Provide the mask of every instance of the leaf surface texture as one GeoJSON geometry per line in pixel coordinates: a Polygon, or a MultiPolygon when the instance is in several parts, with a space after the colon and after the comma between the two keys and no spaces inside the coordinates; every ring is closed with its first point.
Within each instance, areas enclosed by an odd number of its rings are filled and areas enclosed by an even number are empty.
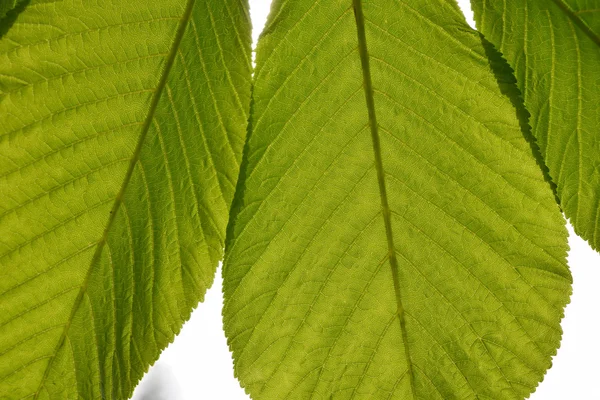
{"type": "Polygon", "coordinates": [[[600,139],[598,133],[600,122],[600,27],[600,2],[596,0],[551,0],[547,1],[531,0],[516,1],[508,0],[472,0],[477,27],[504,55],[513,68],[527,108],[531,114],[530,123],[551,176],[557,186],[560,203],[576,232],[590,243],[595,250],[600,250],[600,139]]]}
{"type": "Polygon", "coordinates": [[[21,399],[126,399],[149,366],[179,330],[209,286],[222,253],[225,229],[243,148],[250,93],[250,28],[247,7],[242,1],[172,0],[138,2],[57,1],[31,0],[0,41],[0,398],[21,399]]]}
{"type": "Polygon", "coordinates": [[[249,134],[227,234],[224,271],[224,326],[234,357],[236,374],[253,399],[495,399],[523,399],[534,390],[549,366],[561,338],[560,320],[570,292],[571,277],[564,261],[567,249],[565,223],[519,126],[514,107],[501,90],[478,34],[469,28],[454,1],[336,1],[276,1],[258,46],[249,134]]]}
{"type": "Polygon", "coordinates": [[[6,14],[17,6],[19,2],[18,0],[3,0],[0,4],[0,20],[6,16],[6,14]]]}

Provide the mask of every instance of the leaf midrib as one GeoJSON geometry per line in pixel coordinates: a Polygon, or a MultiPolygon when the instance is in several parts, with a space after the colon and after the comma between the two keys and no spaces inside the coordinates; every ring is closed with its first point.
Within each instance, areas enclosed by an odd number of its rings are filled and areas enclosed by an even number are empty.
{"type": "Polygon", "coordinates": [[[87,272],[78,294],[72,307],[71,312],[66,322],[62,333],[52,354],[32,400],[37,400],[44,383],[47,378],[57,354],[64,343],[71,324],[87,290],[90,277],[94,266],[99,262],[104,246],[107,242],[108,234],[116,218],[117,213],[122,203],[125,192],[133,174],[136,165],[139,160],[142,148],[153,120],[162,93],[165,87],[186,29],[191,18],[192,11],[195,4],[195,0],[188,0],[172,43],[170,51],[166,56],[165,65],[159,81],[154,93],[135,148],[131,157],[129,166],[125,174],[121,188],[117,194],[102,236],[98,242],[87,272]]]}
{"type": "Polygon", "coordinates": [[[412,398],[415,398],[415,392],[413,370],[412,363],[409,352],[407,336],[405,324],[404,309],[401,298],[400,284],[398,264],[394,242],[391,221],[391,212],[388,201],[382,157],[379,132],[374,101],[373,88],[365,30],[365,21],[362,6],[362,0],[352,0],[354,10],[359,46],[358,48],[361,62],[361,66],[363,77],[363,84],[368,112],[369,124],[373,145],[374,156],[381,201],[382,211],[386,234],[388,249],[388,257],[391,269],[397,306],[397,316],[399,321],[402,337],[404,350],[404,354],[407,364],[407,373],[410,383],[412,398]]]}

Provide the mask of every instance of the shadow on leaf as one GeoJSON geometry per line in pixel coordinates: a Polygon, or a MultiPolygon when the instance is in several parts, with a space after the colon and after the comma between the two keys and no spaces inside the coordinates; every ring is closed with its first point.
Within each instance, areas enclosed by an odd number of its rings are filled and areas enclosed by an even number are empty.
{"type": "Polygon", "coordinates": [[[517,85],[517,81],[514,75],[514,71],[510,66],[499,50],[479,32],[480,39],[490,64],[490,67],[496,79],[499,88],[502,94],[508,98],[515,109],[522,134],[530,146],[532,154],[542,171],[545,181],[549,183],[557,203],[560,208],[560,202],[557,193],[557,186],[552,180],[535,137],[532,133],[532,129],[529,121],[531,115],[525,106],[522,94],[517,85]]]}

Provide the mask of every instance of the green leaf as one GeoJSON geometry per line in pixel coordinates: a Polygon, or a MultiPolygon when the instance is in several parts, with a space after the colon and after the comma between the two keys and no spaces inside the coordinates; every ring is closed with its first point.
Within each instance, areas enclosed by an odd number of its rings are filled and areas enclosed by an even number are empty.
{"type": "Polygon", "coordinates": [[[600,123],[600,9],[600,2],[583,0],[472,0],[477,27],[504,55],[513,68],[527,108],[531,114],[530,123],[551,176],[556,185],[561,206],[573,225],[576,233],[588,240],[594,249],[600,250],[600,140],[598,134],[600,123]]]}
{"type": "Polygon", "coordinates": [[[0,0],[0,39],[9,30],[14,23],[19,13],[21,13],[27,6],[30,2],[30,0],[0,0]]]}
{"type": "Polygon", "coordinates": [[[20,2],[19,0],[2,0],[0,3],[0,20],[1,20],[5,17],[7,13],[15,8],[20,2]]]}
{"type": "Polygon", "coordinates": [[[224,326],[234,357],[236,374],[253,399],[495,399],[522,399],[533,391],[543,376],[560,342],[563,308],[569,299],[571,278],[565,260],[567,249],[565,223],[521,130],[515,110],[501,88],[510,81],[507,71],[495,71],[501,79],[497,82],[479,35],[468,27],[454,0],[370,1],[353,1],[276,1],[258,48],[250,129],[228,229],[224,270],[224,326]]]}
{"type": "Polygon", "coordinates": [[[58,1],[32,0],[0,42],[0,398],[23,399],[127,399],[146,369],[173,338],[210,285],[219,260],[244,141],[250,93],[250,25],[245,1],[171,0],[136,2],[58,1]]]}

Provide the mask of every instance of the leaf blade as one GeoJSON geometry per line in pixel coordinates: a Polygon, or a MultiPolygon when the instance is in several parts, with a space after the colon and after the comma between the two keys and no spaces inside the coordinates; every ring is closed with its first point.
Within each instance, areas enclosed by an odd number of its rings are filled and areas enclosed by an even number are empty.
{"type": "Polygon", "coordinates": [[[50,399],[58,396],[127,398],[146,369],[173,338],[210,285],[222,250],[223,236],[242,149],[249,94],[249,24],[246,5],[241,2],[174,1],[148,3],[143,8],[132,4],[105,8],[93,3],[32,2],[0,43],[2,62],[0,81],[0,106],[4,120],[1,139],[2,203],[2,308],[7,310],[0,327],[1,393],[50,399]],[[23,350],[35,340],[41,341],[33,353],[23,350]]]}
{"type": "Polygon", "coordinates": [[[539,382],[560,339],[559,320],[568,297],[570,277],[565,265],[565,230],[551,193],[524,140],[508,98],[503,97],[491,73],[483,47],[454,4],[445,2],[410,4],[403,2],[363,3],[366,35],[385,178],[390,207],[407,339],[402,339],[392,272],[387,265],[389,250],[373,148],[363,90],[364,78],[351,1],[345,2],[276,2],[258,48],[250,131],[228,232],[224,270],[224,323],[239,380],[254,399],[318,398],[524,398],[539,382]],[[530,308],[515,308],[519,291],[530,295],[530,308]],[[524,343],[503,329],[500,319],[511,326],[524,343]]]}
{"type": "Polygon", "coordinates": [[[508,2],[500,9],[500,3],[472,1],[479,29],[497,46],[515,70],[518,85],[524,97],[525,104],[532,115],[531,124],[552,178],[557,185],[560,202],[566,216],[571,219],[576,232],[598,250],[598,188],[600,183],[596,169],[599,157],[595,130],[599,123],[598,110],[595,100],[600,93],[600,87],[594,79],[598,71],[600,37],[598,31],[597,13],[593,9],[593,2],[555,0],[546,3],[531,1],[523,3],[524,7],[508,2]],[[505,22],[493,26],[490,20],[495,17],[505,22]]]}
{"type": "Polygon", "coordinates": [[[5,0],[7,1],[1,3],[0,6],[0,20],[4,19],[9,12],[15,8],[19,4],[19,0],[5,0]]]}

